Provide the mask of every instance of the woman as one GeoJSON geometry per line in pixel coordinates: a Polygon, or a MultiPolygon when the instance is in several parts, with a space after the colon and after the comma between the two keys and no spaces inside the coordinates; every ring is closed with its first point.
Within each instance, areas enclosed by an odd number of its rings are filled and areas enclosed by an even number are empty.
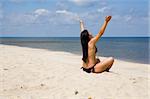
{"type": "Polygon", "coordinates": [[[102,36],[104,32],[107,25],[111,19],[111,16],[106,16],[105,21],[98,34],[94,37],[93,37],[91,33],[90,33],[86,30],[84,30],[84,25],[82,20],[80,20],[80,24],[81,34],[80,36],[82,48],[83,55],[82,59],[83,61],[83,65],[82,69],[88,73],[92,73],[90,72],[96,73],[100,73],[104,71],[110,71],[108,70],[112,67],[114,60],[112,57],[110,57],[102,61],[100,61],[100,60],[96,58],[96,53],[97,51],[96,44],[101,36],[102,36]]]}

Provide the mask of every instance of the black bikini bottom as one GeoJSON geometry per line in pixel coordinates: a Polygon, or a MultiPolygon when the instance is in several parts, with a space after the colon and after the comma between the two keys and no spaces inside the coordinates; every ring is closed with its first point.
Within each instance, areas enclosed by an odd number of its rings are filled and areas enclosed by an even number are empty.
{"type": "Polygon", "coordinates": [[[82,71],[88,72],[86,73],[91,73],[91,72],[95,73],[95,69],[94,68],[96,64],[90,68],[87,69],[83,67],[80,68],[84,70],[82,71]]]}

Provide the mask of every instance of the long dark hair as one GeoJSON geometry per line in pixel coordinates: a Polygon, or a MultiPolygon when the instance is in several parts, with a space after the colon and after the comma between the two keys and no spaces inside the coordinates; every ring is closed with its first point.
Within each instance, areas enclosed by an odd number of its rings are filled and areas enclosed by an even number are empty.
{"type": "Polygon", "coordinates": [[[80,37],[82,48],[83,55],[82,60],[86,63],[88,56],[88,43],[90,40],[88,30],[83,30],[81,33],[80,37]]]}

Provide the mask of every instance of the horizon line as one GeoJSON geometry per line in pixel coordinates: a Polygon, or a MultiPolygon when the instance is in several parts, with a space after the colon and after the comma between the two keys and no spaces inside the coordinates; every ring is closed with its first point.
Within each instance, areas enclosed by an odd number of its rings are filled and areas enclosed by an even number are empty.
{"type": "MultiPolygon", "coordinates": [[[[0,38],[18,38],[16,37],[21,38],[42,38],[40,37],[47,38],[51,37],[53,38],[57,38],[61,37],[59,38],[63,37],[67,37],[70,38],[68,37],[73,38],[71,37],[79,38],[79,36],[57,36],[59,37],[55,36],[48,36],[50,37],[43,36],[39,37],[41,36],[37,37],[33,36],[15,36],[17,37],[13,36],[7,36],[1,37],[0,35],[0,38]]],[[[145,37],[150,38],[150,36],[105,36],[100,38],[111,37],[115,37],[113,38],[118,37],[123,37],[121,38],[126,37],[145,37]]]]}

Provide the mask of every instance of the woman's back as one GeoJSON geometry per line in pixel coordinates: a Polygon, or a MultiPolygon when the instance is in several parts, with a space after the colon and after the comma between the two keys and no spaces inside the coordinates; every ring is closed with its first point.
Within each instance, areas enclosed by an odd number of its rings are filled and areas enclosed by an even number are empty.
{"type": "Polygon", "coordinates": [[[82,56],[83,64],[83,70],[89,73],[93,72],[94,73],[99,73],[105,71],[109,71],[109,70],[113,64],[114,60],[112,57],[110,57],[102,61],[101,61],[98,59],[96,59],[96,50],[97,52],[96,48],[97,49],[95,45],[96,45],[96,44],[99,39],[103,34],[107,25],[111,18],[111,16],[106,16],[105,21],[98,34],[94,37],[86,30],[85,31],[83,25],[82,21],[80,21],[80,25],[81,31],[82,31],[80,37],[82,46],[83,58],[82,56]]]}
{"type": "Polygon", "coordinates": [[[87,65],[89,68],[95,65],[96,63],[96,49],[95,45],[91,42],[91,39],[88,44],[88,61],[87,65]]]}

